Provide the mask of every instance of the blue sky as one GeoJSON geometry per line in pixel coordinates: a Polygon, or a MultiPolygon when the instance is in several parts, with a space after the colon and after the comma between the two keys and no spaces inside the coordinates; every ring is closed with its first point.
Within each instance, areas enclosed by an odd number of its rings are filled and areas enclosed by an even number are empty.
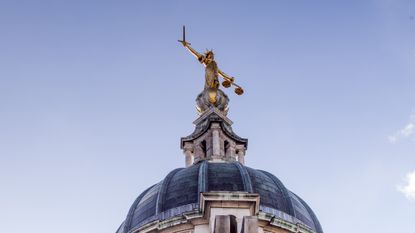
{"type": "Polygon", "coordinates": [[[415,169],[415,4],[412,0],[291,1],[286,0],[253,2],[229,1],[75,1],[39,1],[1,0],[0,5],[0,232],[17,233],[29,231],[36,233],[61,232],[114,232],[125,217],[131,203],[145,188],[161,180],[170,170],[184,165],[184,157],[179,148],[179,137],[191,134],[196,116],[194,99],[203,87],[204,68],[180,46],[181,26],[187,25],[187,38],[197,50],[214,49],[219,67],[232,76],[245,88],[246,94],[239,97],[228,91],[231,100],[229,117],[235,122],[234,129],[240,136],[249,138],[247,166],[266,170],[278,176],[288,188],[300,195],[310,204],[319,218],[325,232],[411,232],[415,227],[415,175],[410,175],[415,169]]]}

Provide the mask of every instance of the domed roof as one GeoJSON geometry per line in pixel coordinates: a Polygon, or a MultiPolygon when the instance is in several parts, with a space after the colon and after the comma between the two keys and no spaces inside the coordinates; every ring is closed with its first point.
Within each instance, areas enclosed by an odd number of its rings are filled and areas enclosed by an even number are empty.
{"type": "Polygon", "coordinates": [[[218,163],[203,161],[187,168],[179,168],[172,171],[168,174],[164,180],[152,186],[143,192],[136,200],[131,207],[126,219],[120,227],[117,233],[126,233],[138,228],[147,223],[157,220],[165,220],[199,208],[199,194],[203,192],[223,191],[232,192],[238,192],[257,193],[260,197],[260,211],[264,212],[293,223],[302,223],[318,233],[323,233],[320,223],[311,209],[301,198],[287,189],[278,178],[268,172],[247,167],[238,162],[224,162],[218,163]]]}

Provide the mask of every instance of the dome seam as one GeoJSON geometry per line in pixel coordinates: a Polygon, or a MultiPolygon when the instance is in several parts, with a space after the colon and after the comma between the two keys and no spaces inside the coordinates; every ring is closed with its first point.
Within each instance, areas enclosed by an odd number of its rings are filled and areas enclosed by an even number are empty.
{"type": "Polygon", "coordinates": [[[163,211],[163,210],[165,199],[166,194],[168,186],[171,180],[176,173],[185,168],[177,168],[169,173],[165,178],[162,183],[159,191],[157,197],[156,203],[156,207],[155,214],[156,216],[163,211]]]}
{"type": "Polygon", "coordinates": [[[241,177],[244,187],[244,191],[251,193],[253,193],[253,189],[252,182],[250,178],[249,174],[247,170],[241,163],[237,162],[233,162],[233,164],[237,167],[241,177]]]}
{"type": "Polygon", "coordinates": [[[270,173],[262,170],[258,170],[258,171],[263,173],[266,176],[271,179],[274,183],[281,191],[283,195],[283,197],[288,204],[288,210],[289,214],[295,217],[296,217],[293,204],[290,197],[288,189],[284,186],[284,185],[277,177],[270,173]]]}
{"type": "Polygon", "coordinates": [[[206,160],[202,162],[199,168],[198,175],[198,197],[197,195],[198,205],[200,201],[200,194],[207,191],[208,189],[208,163],[206,160]]]}

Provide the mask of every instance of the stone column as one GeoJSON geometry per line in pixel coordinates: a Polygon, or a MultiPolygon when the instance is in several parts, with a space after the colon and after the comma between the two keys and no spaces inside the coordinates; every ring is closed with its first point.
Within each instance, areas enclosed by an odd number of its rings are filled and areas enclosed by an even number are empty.
{"type": "Polygon", "coordinates": [[[191,143],[185,143],[184,148],[183,146],[183,150],[185,155],[185,166],[188,167],[192,165],[193,161],[192,162],[193,158],[193,144],[191,143]]]}
{"type": "Polygon", "coordinates": [[[229,154],[229,156],[232,160],[233,161],[237,160],[235,159],[236,155],[235,156],[236,148],[235,142],[231,142],[230,145],[229,150],[228,148],[229,154]]]}
{"type": "Polygon", "coordinates": [[[213,123],[211,127],[212,131],[212,147],[213,151],[212,156],[214,158],[220,158],[221,156],[221,148],[220,144],[221,144],[220,138],[220,134],[219,129],[220,131],[220,125],[217,123],[213,123]]]}
{"type": "Polygon", "coordinates": [[[245,163],[245,147],[241,145],[239,145],[237,146],[238,156],[238,161],[242,164],[244,165],[245,163]]]}

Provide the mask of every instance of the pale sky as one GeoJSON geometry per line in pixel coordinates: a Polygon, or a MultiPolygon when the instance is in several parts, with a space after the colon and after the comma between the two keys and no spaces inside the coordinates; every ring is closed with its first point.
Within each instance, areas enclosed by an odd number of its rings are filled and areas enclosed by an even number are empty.
{"type": "Polygon", "coordinates": [[[15,233],[89,233],[93,232],[114,233],[124,219],[135,198],[146,188],[164,178],[171,170],[184,165],[184,157],[179,147],[179,140],[193,131],[192,121],[197,117],[194,100],[203,87],[204,69],[178,42],[183,24],[187,25],[187,39],[196,50],[214,49],[219,67],[225,72],[235,77],[247,93],[239,97],[227,90],[231,99],[229,116],[234,122],[234,132],[249,139],[246,166],[269,171],[280,178],[288,188],[299,195],[312,207],[326,233],[375,232],[379,233],[414,232],[415,225],[415,0],[383,0],[313,1],[307,0],[243,1],[144,1],[134,0],[114,1],[46,0],[40,1],[0,0],[0,232],[15,233]]]}

